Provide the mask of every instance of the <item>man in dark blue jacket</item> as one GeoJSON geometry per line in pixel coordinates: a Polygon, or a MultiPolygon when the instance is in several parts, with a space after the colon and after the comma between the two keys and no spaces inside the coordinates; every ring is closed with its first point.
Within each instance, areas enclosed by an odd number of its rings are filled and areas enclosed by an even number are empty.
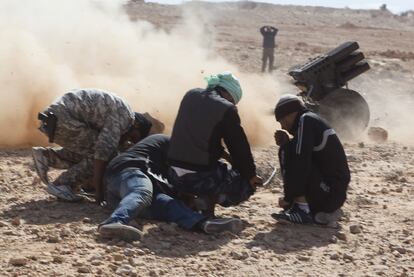
{"type": "Polygon", "coordinates": [[[282,129],[286,130],[293,138],[289,138],[287,133],[281,130],[275,133],[276,143],[280,146],[279,153],[279,158],[284,184],[284,197],[279,200],[279,205],[286,210],[280,213],[271,215],[277,219],[297,223],[317,223],[326,224],[339,214],[338,210],[345,202],[348,185],[350,181],[350,173],[345,153],[342,145],[334,130],[322,119],[317,115],[307,110],[303,102],[296,95],[286,95],[281,97],[275,108],[275,118],[281,125],[282,129]]]}

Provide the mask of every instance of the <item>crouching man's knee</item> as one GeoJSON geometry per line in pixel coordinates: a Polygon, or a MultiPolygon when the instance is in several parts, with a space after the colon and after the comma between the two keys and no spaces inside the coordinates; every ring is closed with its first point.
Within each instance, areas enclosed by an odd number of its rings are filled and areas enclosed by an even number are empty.
{"type": "Polygon", "coordinates": [[[343,191],[339,191],[333,192],[327,202],[324,213],[325,212],[330,213],[335,211],[342,207],[346,201],[347,195],[346,191],[345,190],[343,191]]]}

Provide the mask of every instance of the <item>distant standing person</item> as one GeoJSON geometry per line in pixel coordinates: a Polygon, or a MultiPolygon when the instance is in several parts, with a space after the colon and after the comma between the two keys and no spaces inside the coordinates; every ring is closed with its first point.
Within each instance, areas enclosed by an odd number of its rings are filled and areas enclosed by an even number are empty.
{"type": "Polygon", "coordinates": [[[263,37],[263,45],[262,66],[262,72],[265,72],[267,60],[268,61],[269,59],[268,70],[270,72],[275,68],[273,67],[274,61],[274,49],[276,46],[275,42],[275,38],[279,30],[274,27],[270,26],[264,26],[260,28],[260,31],[263,37]]]}

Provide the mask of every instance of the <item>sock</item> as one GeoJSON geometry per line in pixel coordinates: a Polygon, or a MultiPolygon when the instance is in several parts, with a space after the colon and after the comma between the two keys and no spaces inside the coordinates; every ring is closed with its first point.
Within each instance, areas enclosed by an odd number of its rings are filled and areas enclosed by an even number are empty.
{"type": "Polygon", "coordinates": [[[310,213],[310,209],[308,203],[306,203],[296,202],[297,206],[298,204],[299,209],[300,209],[306,213],[310,213]]]}

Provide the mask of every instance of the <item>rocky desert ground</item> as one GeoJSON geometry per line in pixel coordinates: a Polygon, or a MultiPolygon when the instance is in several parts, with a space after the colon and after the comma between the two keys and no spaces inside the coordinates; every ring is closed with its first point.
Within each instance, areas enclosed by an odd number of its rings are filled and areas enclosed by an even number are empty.
{"type": "MultiPolygon", "coordinates": [[[[213,40],[206,41],[214,52],[239,67],[242,72],[252,73],[260,71],[261,39],[257,29],[264,24],[272,24],[280,29],[277,40],[276,70],[272,73],[272,77],[287,81],[286,71],[292,65],[324,52],[346,40],[358,40],[372,67],[370,71],[352,82],[352,87],[364,94],[371,107],[372,125],[385,128],[389,133],[389,140],[383,143],[373,142],[363,135],[355,141],[344,143],[352,173],[348,200],[344,207],[345,215],[338,228],[327,228],[278,224],[269,216],[277,211],[276,202],[282,191],[279,177],[275,178],[269,186],[261,188],[250,200],[237,207],[218,210],[220,216],[239,216],[244,222],[244,230],[239,234],[207,235],[183,231],[173,224],[140,220],[135,224],[146,232],[143,240],[132,244],[115,240],[109,241],[100,239],[97,234],[97,225],[108,213],[88,200],[76,204],[61,202],[46,194],[34,170],[29,148],[4,148],[0,150],[0,276],[7,276],[414,276],[414,128],[411,123],[414,100],[414,17],[412,12],[402,16],[379,10],[369,11],[312,7],[285,6],[248,2],[212,4],[192,2],[179,6],[169,6],[150,3],[131,2],[124,7],[131,21],[144,20],[167,32],[181,23],[184,14],[191,12],[203,23],[206,31],[212,33],[213,40]]],[[[256,146],[254,151],[259,173],[266,178],[276,164],[277,148],[273,146],[256,146]]]]}

